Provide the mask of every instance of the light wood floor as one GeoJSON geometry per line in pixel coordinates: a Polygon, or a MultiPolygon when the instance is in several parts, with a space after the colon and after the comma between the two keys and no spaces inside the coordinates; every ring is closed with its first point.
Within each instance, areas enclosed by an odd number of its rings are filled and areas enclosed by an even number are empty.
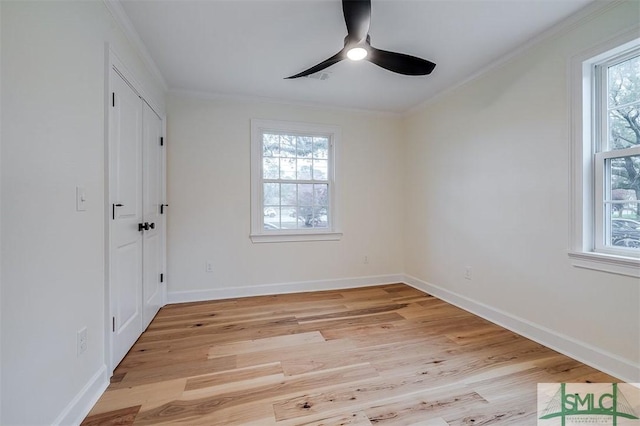
{"type": "Polygon", "coordinates": [[[116,370],[109,387],[82,425],[114,424],[261,425],[414,425],[433,426],[458,425],[536,425],[536,384],[540,382],[615,382],[614,378],[403,284],[349,290],[257,297],[198,303],[169,305],[163,308],[116,370]]]}

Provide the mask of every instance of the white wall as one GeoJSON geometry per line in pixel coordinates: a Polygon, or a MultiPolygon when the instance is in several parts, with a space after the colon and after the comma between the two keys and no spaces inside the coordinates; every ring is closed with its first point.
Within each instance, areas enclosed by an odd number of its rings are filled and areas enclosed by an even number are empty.
{"type": "MultiPolygon", "coordinates": [[[[402,242],[402,221],[403,199],[399,117],[332,109],[325,109],[275,103],[220,99],[216,100],[195,99],[182,95],[172,95],[168,100],[168,256],[169,300],[186,300],[205,297],[222,297],[241,294],[280,291],[282,286],[272,286],[267,290],[256,286],[332,280],[401,273],[403,269],[402,242]],[[339,200],[339,214],[344,235],[341,241],[289,243],[252,243],[249,238],[250,222],[250,122],[252,118],[283,120],[339,125],[342,129],[342,139],[337,147],[339,200]],[[206,261],[213,261],[214,273],[205,272],[206,261]],[[200,291],[193,296],[181,295],[185,291],[200,291]],[[364,255],[369,256],[369,264],[363,264],[364,255]]],[[[311,286],[298,285],[290,289],[319,288],[316,283],[311,286]]]]}
{"type": "Polygon", "coordinates": [[[570,336],[581,344],[633,368],[640,379],[640,284],[637,279],[572,267],[567,255],[569,227],[569,93],[567,71],[570,58],[637,23],[640,2],[623,3],[523,52],[501,66],[442,97],[410,115],[405,122],[406,140],[405,150],[406,182],[404,252],[406,273],[449,294],[504,313],[556,334],[570,336]],[[472,280],[463,279],[465,266],[472,267],[472,280]]]}
{"type": "MultiPolygon", "coordinates": [[[[630,363],[638,363],[640,341],[639,284],[631,278],[573,268],[568,262],[568,91],[566,78],[567,58],[638,20],[638,3],[630,1],[528,51],[485,76],[471,82],[403,120],[396,117],[262,102],[194,99],[176,95],[169,99],[168,147],[169,165],[169,289],[175,297],[193,290],[197,296],[226,295],[263,285],[315,281],[342,283],[353,277],[387,277],[400,272],[575,339],[630,363]],[[343,238],[340,242],[252,244],[249,239],[249,122],[251,118],[291,120],[335,124],[343,127],[339,177],[343,238]],[[473,281],[463,280],[464,266],[473,267],[473,281]],[[204,262],[213,261],[214,273],[205,273],[204,262]],[[361,263],[366,254],[371,263],[361,263]]],[[[105,41],[113,44],[121,58],[144,80],[151,79],[101,2],[1,1],[1,133],[0,161],[1,248],[0,275],[1,425],[35,425],[73,418],[86,386],[91,384],[104,366],[104,85],[105,41]],[[75,185],[86,186],[89,199],[87,212],[75,212],[75,185]],[[76,356],[76,330],[88,326],[89,348],[81,357],[76,356]]],[[[159,100],[162,91],[152,88],[159,100]]]]}
{"type": "MultiPolygon", "coordinates": [[[[2,99],[1,194],[2,216],[1,296],[2,402],[1,425],[44,425],[59,421],[70,422],[86,407],[86,390],[93,391],[107,383],[104,373],[104,266],[105,175],[104,170],[105,42],[111,43],[124,61],[144,80],[152,78],[144,72],[142,62],[127,43],[102,1],[2,1],[1,27],[2,53],[1,83],[2,99]],[[78,185],[86,187],[88,203],[86,212],[75,212],[75,189],[78,185]],[[80,356],[76,356],[76,331],[86,326],[88,330],[88,350],[80,356]]],[[[151,88],[157,98],[163,99],[161,89],[151,88]]]]}

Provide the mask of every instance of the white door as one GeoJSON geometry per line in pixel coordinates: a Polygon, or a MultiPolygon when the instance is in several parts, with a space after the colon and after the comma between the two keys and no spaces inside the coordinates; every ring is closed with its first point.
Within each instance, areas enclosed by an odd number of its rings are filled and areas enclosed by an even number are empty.
{"type": "Polygon", "coordinates": [[[109,116],[110,154],[109,162],[110,174],[110,204],[112,217],[110,231],[111,244],[110,257],[110,298],[112,330],[112,366],[116,366],[139,337],[143,329],[142,297],[143,279],[143,235],[139,228],[139,224],[143,223],[143,187],[142,136],[143,112],[141,99],[119,75],[112,71],[110,76],[112,92],[111,107],[109,116]]]}
{"type": "Polygon", "coordinates": [[[143,101],[143,219],[145,226],[143,233],[143,330],[147,327],[162,305],[161,278],[163,271],[163,234],[164,226],[161,212],[163,200],[163,150],[161,143],[163,128],[162,119],[143,101]]]}

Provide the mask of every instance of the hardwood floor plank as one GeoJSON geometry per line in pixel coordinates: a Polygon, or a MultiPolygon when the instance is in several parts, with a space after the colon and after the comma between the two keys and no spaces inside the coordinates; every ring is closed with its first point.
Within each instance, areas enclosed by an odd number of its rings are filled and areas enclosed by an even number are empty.
{"type": "Polygon", "coordinates": [[[475,410],[482,410],[488,405],[480,395],[470,389],[463,387],[449,387],[442,389],[424,392],[375,405],[365,411],[370,420],[374,424],[388,425],[411,424],[419,424],[423,422],[442,423],[443,418],[452,417],[475,410]]]}
{"type": "Polygon", "coordinates": [[[161,424],[270,426],[319,425],[409,425],[432,426],[471,425],[535,425],[536,419],[537,383],[580,382],[612,382],[616,379],[402,283],[354,289],[254,297],[165,306],[116,369],[110,385],[82,424],[156,425],[161,424]]]}
{"type": "Polygon", "coordinates": [[[345,368],[328,371],[321,374],[310,374],[288,379],[281,379],[271,383],[254,385],[251,389],[243,390],[234,390],[230,392],[220,392],[219,386],[211,389],[210,396],[202,397],[202,389],[198,390],[198,399],[182,399],[176,400],[154,409],[140,412],[136,418],[136,424],[154,424],[159,421],[165,422],[169,421],[186,420],[208,414],[229,407],[247,404],[297,393],[307,389],[318,389],[330,384],[350,383],[355,381],[377,376],[377,372],[368,365],[356,365],[345,368]]]}
{"type": "Polygon", "coordinates": [[[184,391],[185,385],[187,380],[183,378],[182,379],[166,380],[162,382],[162,386],[158,386],[157,383],[153,383],[123,388],[115,388],[111,386],[105,392],[90,413],[90,416],[97,414],[108,412],[114,412],[120,409],[126,404],[130,406],[143,406],[147,409],[156,407],[181,397],[184,391]]]}
{"type": "MultiPolygon", "coordinates": [[[[395,343],[370,342],[372,346],[350,348],[344,352],[337,352],[315,353],[311,356],[299,357],[290,357],[282,362],[283,368],[289,375],[300,374],[306,372],[341,367],[355,362],[362,363],[379,363],[389,359],[393,365],[408,357],[424,357],[432,353],[437,353],[442,351],[447,347],[438,345],[435,341],[426,342],[423,338],[410,341],[395,343]]],[[[379,368],[380,373],[384,371],[379,368]]]]}
{"type": "Polygon", "coordinates": [[[348,317],[341,319],[335,319],[323,321],[318,323],[314,322],[308,323],[300,323],[298,329],[306,331],[318,330],[321,332],[328,330],[336,330],[342,328],[349,328],[359,326],[389,322],[399,322],[405,319],[394,311],[389,313],[385,313],[356,317],[348,317]]]}
{"type": "Polygon", "coordinates": [[[202,361],[208,359],[209,347],[205,344],[200,344],[196,346],[183,348],[177,345],[164,349],[144,349],[141,344],[136,344],[127,355],[120,364],[117,369],[120,382],[129,370],[134,369],[144,369],[156,367],[162,367],[175,363],[179,363],[193,361],[202,361]]]}
{"type": "Polygon", "coordinates": [[[352,414],[339,414],[329,417],[302,423],[296,423],[300,426],[369,426],[373,424],[369,419],[364,412],[360,411],[352,414]]]}
{"type": "Polygon", "coordinates": [[[190,337],[199,337],[206,333],[213,343],[221,343],[229,340],[230,336],[235,332],[242,332],[247,336],[251,336],[256,334],[265,333],[264,337],[269,337],[275,335],[280,329],[294,327],[298,324],[296,318],[292,316],[284,316],[278,318],[250,321],[237,321],[224,324],[215,324],[197,323],[192,326],[175,328],[161,331],[151,332],[144,335],[144,343],[149,343],[160,342],[161,345],[168,341],[186,339],[190,337]]]}
{"type": "MultiPolygon", "coordinates": [[[[347,305],[339,303],[334,299],[324,300],[312,300],[293,303],[273,305],[259,310],[255,307],[248,307],[228,309],[221,309],[212,307],[207,311],[200,310],[192,312],[183,312],[179,315],[158,315],[149,327],[147,331],[153,331],[181,327],[201,323],[209,325],[236,323],[293,316],[330,313],[350,309],[347,305]]],[[[160,313],[164,313],[161,309],[160,313]]]]}
{"type": "Polygon", "coordinates": [[[98,414],[90,415],[80,424],[83,426],[100,426],[113,425],[126,426],[133,425],[136,416],[141,406],[132,406],[98,414]]]}
{"type": "Polygon", "coordinates": [[[223,386],[227,384],[232,383],[275,375],[283,375],[283,370],[281,364],[277,362],[267,364],[235,369],[223,372],[192,377],[187,380],[184,389],[185,392],[197,389],[208,388],[215,386],[223,386]]]}
{"type": "Polygon", "coordinates": [[[312,331],[312,332],[270,337],[266,338],[235,342],[230,342],[213,346],[208,350],[208,357],[212,358],[227,355],[232,355],[255,352],[271,349],[278,349],[282,351],[295,346],[303,346],[311,343],[326,342],[320,331],[312,331]]]}
{"type": "Polygon", "coordinates": [[[370,380],[336,390],[304,395],[274,404],[274,411],[277,420],[298,419],[302,420],[306,417],[320,413],[329,413],[346,409],[347,407],[364,409],[372,423],[378,423],[383,419],[369,414],[367,407],[385,406],[402,400],[402,405],[408,401],[413,401],[416,394],[424,394],[431,395],[431,399],[426,403],[423,412],[423,418],[438,417],[444,412],[444,408],[454,404],[458,404],[452,409],[459,410],[474,403],[483,404],[487,403],[483,398],[472,390],[463,385],[437,389],[430,388],[428,383],[423,378],[402,378],[393,380],[389,379],[383,381],[370,380]]]}
{"type": "MultiPolygon", "coordinates": [[[[324,412],[330,412],[338,410],[344,410],[350,407],[359,407],[380,404],[387,400],[406,395],[411,395],[426,389],[431,389],[429,379],[422,377],[403,377],[365,380],[353,385],[338,387],[321,392],[314,392],[283,400],[277,401],[274,405],[276,420],[282,420],[296,418],[324,412]]],[[[473,399],[485,401],[479,395],[474,393],[473,399]]]]}
{"type": "Polygon", "coordinates": [[[134,368],[128,371],[124,377],[120,382],[111,384],[109,388],[117,389],[155,382],[200,375],[213,372],[222,371],[228,371],[236,368],[235,355],[221,357],[213,359],[175,363],[168,363],[164,365],[154,366],[149,368],[139,369],[134,368]]]}
{"type": "Polygon", "coordinates": [[[347,339],[340,339],[328,341],[308,344],[293,351],[283,351],[279,349],[275,349],[238,355],[237,360],[238,367],[258,364],[264,362],[279,361],[282,365],[284,371],[286,375],[295,375],[325,369],[331,369],[353,364],[353,360],[349,360],[322,368],[304,367],[310,364],[315,365],[326,362],[336,356],[343,359],[345,358],[345,353],[351,349],[356,348],[355,344],[347,339]]]}
{"type": "Polygon", "coordinates": [[[408,304],[393,304],[389,305],[376,306],[360,309],[350,309],[328,314],[308,316],[295,316],[300,324],[318,321],[324,321],[334,319],[342,319],[366,316],[370,315],[395,311],[402,309],[408,306],[408,304]]]}

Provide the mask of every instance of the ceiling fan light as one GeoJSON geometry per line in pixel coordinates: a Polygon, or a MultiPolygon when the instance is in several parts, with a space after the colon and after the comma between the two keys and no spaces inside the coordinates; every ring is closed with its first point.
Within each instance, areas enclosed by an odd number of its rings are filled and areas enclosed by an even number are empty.
{"type": "Polygon", "coordinates": [[[364,59],[367,55],[368,54],[367,50],[361,47],[354,47],[347,52],[347,57],[352,60],[354,61],[358,61],[364,59]]]}

